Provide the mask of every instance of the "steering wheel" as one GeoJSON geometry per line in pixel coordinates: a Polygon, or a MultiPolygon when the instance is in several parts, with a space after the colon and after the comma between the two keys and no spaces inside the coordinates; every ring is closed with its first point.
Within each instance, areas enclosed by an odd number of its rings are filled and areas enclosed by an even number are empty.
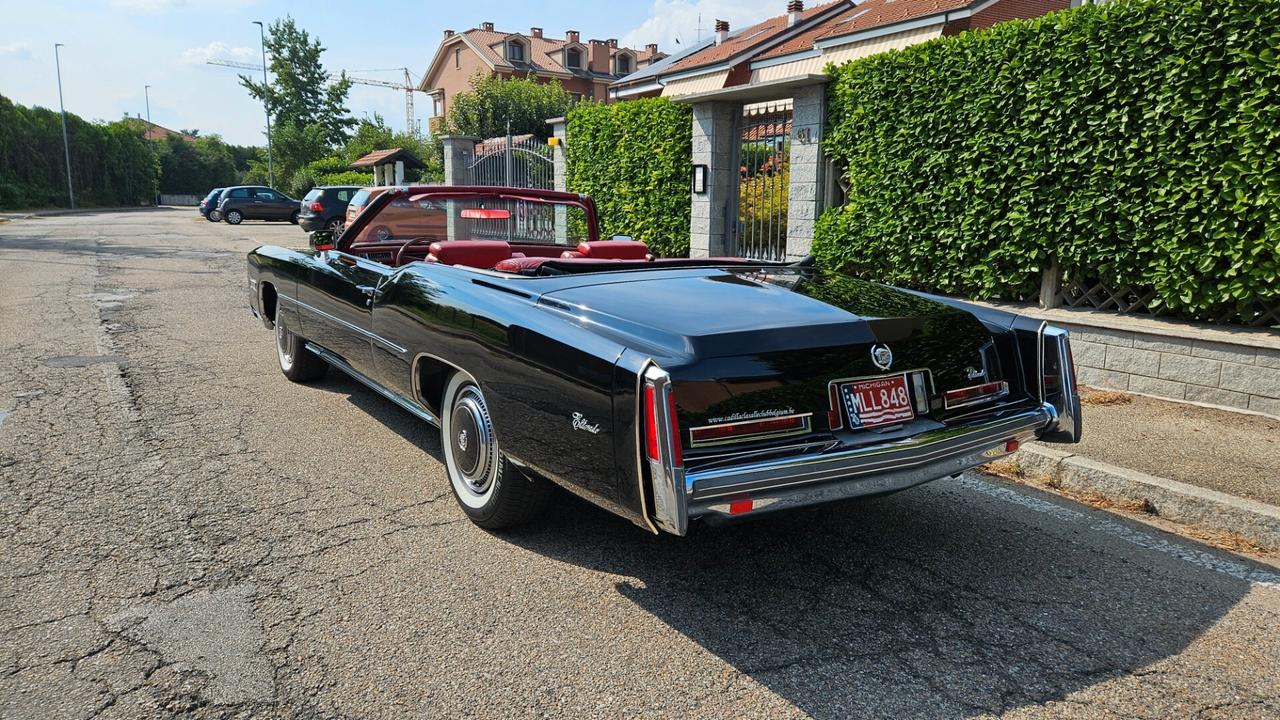
{"type": "Polygon", "coordinates": [[[403,257],[406,250],[416,245],[426,244],[430,245],[438,240],[433,236],[426,236],[414,238],[403,244],[395,253],[395,266],[399,267],[402,263],[403,257]]]}

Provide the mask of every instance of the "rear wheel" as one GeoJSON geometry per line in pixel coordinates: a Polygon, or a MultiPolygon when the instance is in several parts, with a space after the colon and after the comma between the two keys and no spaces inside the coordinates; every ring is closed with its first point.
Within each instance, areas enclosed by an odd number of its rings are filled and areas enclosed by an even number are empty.
{"type": "Polygon", "coordinates": [[[529,521],[543,509],[550,488],[544,479],[523,476],[506,458],[501,451],[486,401],[476,381],[464,372],[457,372],[450,379],[445,390],[441,422],[443,452],[452,490],[463,512],[476,524],[487,529],[499,529],[515,526],[529,521]]]}
{"type": "Polygon", "coordinates": [[[212,209],[206,214],[206,219],[210,222],[217,222],[221,220],[221,214],[217,209],[212,209]]]}
{"type": "Polygon", "coordinates": [[[298,224],[299,220],[300,211],[294,210],[290,217],[290,222],[295,225],[298,224]]]}
{"type": "Polygon", "coordinates": [[[242,211],[233,209],[226,212],[225,216],[225,220],[228,224],[237,225],[241,223],[243,219],[242,211]]]}
{"type": "Polygon", "coordinates": [[[325,224],[324,229],[327,231],[335,234],[335,236],[343,229],[343,220],[339,217],[332,218],[325,224]]]}
{"type": "Polygon", "coordinates": [[[288,329],[282,316],[278,314],[275,321],[275,335],[279,365],[283,374],[292,382],[306,382],[323,378],[329,366],[324,360],[305,348],[305,340],[288,329]]]}

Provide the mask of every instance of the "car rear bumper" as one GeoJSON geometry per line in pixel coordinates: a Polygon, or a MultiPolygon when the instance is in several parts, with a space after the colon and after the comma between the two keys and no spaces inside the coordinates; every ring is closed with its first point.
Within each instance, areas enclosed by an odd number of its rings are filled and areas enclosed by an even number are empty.
{"type": "Polygon", "coordinates": [[[683,536],[692,518],[713,520],[893,492],[952,475],[1010,454],[1016,446],[1055,426],[1059,415],[1050,403],[1027,406],[998,416],[924,432],[911,437],[854,448],[786,457],[686,472],[683,468],[669,468],[656,474],[667,482],[655,482],[655,495],[655,523],[666,531],[683,536]]]}
{"type": "Polygon", "coordinates": [[[302,230],[309,232],[318,231],[324,229],[325,219],[320,216],[299,215],[299,225],[302,230]]]}

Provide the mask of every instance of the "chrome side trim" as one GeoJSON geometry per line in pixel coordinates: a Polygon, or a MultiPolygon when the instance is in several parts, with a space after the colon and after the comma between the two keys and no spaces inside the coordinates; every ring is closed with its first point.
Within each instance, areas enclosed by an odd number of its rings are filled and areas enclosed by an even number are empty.
{"type": "Polygon", "coordinates": [[[304,347],[323,359],[332,366],[350,376],[417,417],[439,428],[440,423],[430,412],[408,399],[390,390],[356,370],[336,355],[311,342],[307,342],[304,347]]]}
{"type": "MultiPolygon", "coordinates": [[[[1042,369],[1045,362],[1044,354],[1050,344],[1056,353],[1058,361],[1058,391],[1049,401],[1050,406],[1056,411],[1057,417],[1041,436],[1045,441],[1070,443],[1079,442],[1082,433],[1080,399],[1074,376],[1074,362],[1070,346],[1069,331],[1055,326],[1046,326],[1041,329],[1040,337],[1041,353],[1039,364],[1042,369]]],[[[1043,370],[1041,370],[1040,383],[1044,384],[1043,370]]]]}
{"type": "Polygon", "coordinates": [[[286,298],[291,302],[321,317],[354,331],[363,336],[386,347],[399,354],[403,355],[407,353],[407,349],[365,329],[339,318],[295,298],[286,298]]]}
{"type": "Polygon", "coordinates": [[[655,392],[655,423],[660,431],[657,433],[660,459],[656,460],[647,457],[647,441],[639,442],[639,451],[648,463],[653,487],[654,506],[653,519],[660,528],[674,534],[682,536],[687,533],[688,521],[685,469],[674,465],[674,443],[679,441],[671,431],[671,419],[669,415],[671,388],[670,375],[651,362],[642,373],[643,381],[639,397],[640,417],[639,432],[644,433],[644,415],[643,384],[653,385],[655,392]]]}
{"type": "Polygon", "coordinates": [[[985,449],[1003,441],[1029,438],[1052,422],[1056,414],[1051,406],[1042,406],[1010,416],[959,427],[944,428],[896,441],[831,453],[784,458],[731,467],[693,472],[686,475],[686,493],[691,500],[701,501],[739,493],[776,491],[783,488],[863,475],[893,473],[985,449]]]}
{"type": "Polygon", "coordinates": [[[644,421],[643,388],[645,380],[645,372],[649,366],[654,365],[651,358],[645,360],[641,367],[641,371],[637,374],[635,399],[636,405],[636,420],[635,424],[637,445],[636,462],[637,479],[641,510],[641,515],[647,528],[655,534],[659,534],[659,530],[650,517],[646,496],[645,474],[646,454],[644,432],[644,421]]]}

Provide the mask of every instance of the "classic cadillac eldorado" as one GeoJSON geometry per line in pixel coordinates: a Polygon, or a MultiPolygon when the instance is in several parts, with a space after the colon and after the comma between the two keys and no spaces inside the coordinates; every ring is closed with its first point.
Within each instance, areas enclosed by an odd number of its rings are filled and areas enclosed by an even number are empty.
{"type": "Polygon", "coordinates": [[[399,187],[374,200],[339,237],[316,232],[307,250],[262,246],[247,255],[251,309],[275,335],[279,367],[292,382],[316,381],[331,367],[342,371],[441,431],[443,460],[461,511],[484,528],[504,528],[530,519],[545,505],[551,482],[650,531],[685,535],[694,519],[716,520],[899,491],[1005,456],[1029,439],[1076,443],[1082,434],[1079,399],[1067,332],[1030,318],[826,272],[808,262],[772,263],[733,258],[654,258],[643,243],[621,237],[601,240],[592,199],[579,194],[501,187],[399,187]]]}

